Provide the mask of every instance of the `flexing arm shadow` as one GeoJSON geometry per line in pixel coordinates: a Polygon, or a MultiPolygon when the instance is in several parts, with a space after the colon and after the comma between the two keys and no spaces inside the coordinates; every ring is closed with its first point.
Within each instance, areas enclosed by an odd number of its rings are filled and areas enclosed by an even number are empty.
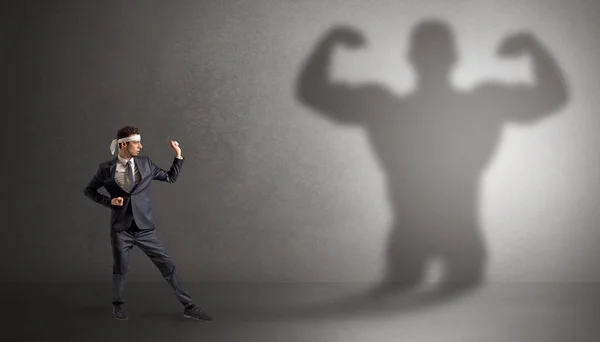
{"type": "Polygon", "coordinates": [[[374,85],[351,86],[346,84],[332,82],[329,77],[331,58],[335,48],[341,47],[354,48],[362,47],[365,42],[361,34],[353,29],[346,27],[336,27],[326,33],[322,38],[304,65],[302,69],[296,85],[296,96],[308,107],[323,115],[328,119],[338,124],[363,124],[377,119],[385,105],[393,102],[393,95],[382,86],[374,85]]]}
{"type": "Polygon", "coordinates": [[[516,58],[527,54],[530,59],[533,71],[534,85],[523,84],[505,85],[498,82],[485,82],[475,90],[474,97],[479,100],[482,106],[486,106],[485,111],[489,110],[497,117],[508,123],[525,124],[533,124],[549,115],[558,111],[568,102],[569,94],[565,78],[559,67],[543,45],[532,35],[525,33],[509,36],[500,46],[498,53],[501,57],[516,58]]]}

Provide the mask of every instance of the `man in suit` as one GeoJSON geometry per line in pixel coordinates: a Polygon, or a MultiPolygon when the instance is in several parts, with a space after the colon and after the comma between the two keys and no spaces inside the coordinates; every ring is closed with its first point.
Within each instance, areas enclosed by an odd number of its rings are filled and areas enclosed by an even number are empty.
{"type": "Polygon", "coordinates": [[[170,141],[170,146],[176,154],[168,172],[153,163],[148,156],[138,156],[142,148],[140,131],[137,127],[127,126],[118,130],[117,139],[113,140],[110,148],[113,155],[118,144],[119,152],[117,157],[100,164],[96,173],[85,188],[84,195],[111,210],[111,228],[110,233],[113,258],[112,284],[113,288],[113,314],[116,319],[127,319],[123,304],[123,295],[126,273],[129,269],[129,263],[132,247],[137,246],[149,257],[172,288],[176,297],[184,305],[184,317],[210,321],[212,318],[195,305],[189,293],[184,287],[175,265],[156,234],[149,194],[150,185],[153,180],[175,183],[179,175],[184,159],[177,141],[170,141]],[[110,193],[110,198],[98,192],[102,186],[110,193]]]}

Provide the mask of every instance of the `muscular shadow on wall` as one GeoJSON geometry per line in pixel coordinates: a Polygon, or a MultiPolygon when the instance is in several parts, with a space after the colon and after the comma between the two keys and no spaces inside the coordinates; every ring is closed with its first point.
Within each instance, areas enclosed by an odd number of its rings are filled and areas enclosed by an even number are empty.
{"type": "MultiPolygon", "coordinates": [[[[436,303],[475,288],[482,282],[486,266],[486,248],[478,218],[479,191],[481,177],[497,149],[504,126],[508,124],[532,125],[556,112],[568,102],[567,86],[560,69],[542,44],[532,34],[520,33],[509,36],[500,43],[497,53],[503,58],[516,58],[524,55],[531,59],[535,84],[509,84],[487,80],[468,91],[459,91],[451,85],[450,75],[458,60],[452,29],[442,20],[431,19],[422,22],[412,31],[408,57],[416,72],[416,86],[411,94],[400,97],[378,84],[351,85],[333,82],[328,75],[334,49],[341,47],[356,49],[364,46],[365,38],[352,27],[335,27],[323,36],[303,67],[297,83],[297,96],[309,109],[340,125],[358,125],[364,128],[386,178],[389,197],[394,215],[387,245],[386,273],[380,284],[362,297],[370,302],[422,287],[428,262],[436,259],[443,264],[443,277],[433,291],[410,301],[410,307],[436,303]]],[[[360,306],[358,298],[352,298],[348,302],[360,306]]],[[[348,307],[340,306],[340,311],[348,312],[348,307]]]]}

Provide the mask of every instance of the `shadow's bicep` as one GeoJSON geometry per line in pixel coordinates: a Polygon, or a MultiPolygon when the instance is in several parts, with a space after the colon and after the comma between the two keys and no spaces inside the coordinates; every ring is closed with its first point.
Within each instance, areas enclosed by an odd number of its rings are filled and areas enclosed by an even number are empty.
{"type": "Polygon", "coordinates": [[[477,108],[494,116],[494,119],[521,124],[529,124],[550,116],[558,110],[563,104],[558,94],[554,94],[551,90],[523,83],[513,84],[487,84],[480,87],[473,92],[474,99],[477,104],[477,108]]]}

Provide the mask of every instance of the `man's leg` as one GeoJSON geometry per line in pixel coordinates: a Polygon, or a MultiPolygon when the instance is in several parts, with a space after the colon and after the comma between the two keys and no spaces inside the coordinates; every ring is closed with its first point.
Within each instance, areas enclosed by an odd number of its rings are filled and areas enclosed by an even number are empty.
{"type": "Polygon", "coordinates": [[[176,297],[185,306],[193,305],[193,301],[190,295],[184,287],[176,268],[172,260],[159,240],[154,229],[150,230],[143,230],[137,233],[136,234],[135,244],[146,254],[159,270],[165,279],[173,289],[176,297]]]}
{"type": "Polygon", "coordinates": [[[121,319],[126,319],[127,317],[122,308],[124,301],[123,296],[125,281],[125,276],[129,269],[129,264],[131,252],[134,243],[134,239],[131,233],[127,231],[116,232],[112,231],[110,234],[113,257],[112,287],[113,293],[112,302],[114,306],[114,313],[116,318],[121,319]]]}
{"type": "Polygon", "coordinates": [[[191,317],[206,320],[213,319],[204,313],[194,304],[190,294],[184,287],[182,280],[170,256],[158,238],[155,229],[150,230],[144,230],[136,234],[135,244],[148,256],[158,269],[174,291],[175,295],[185,308],[185,313],[186,317],[191,317]]]}

